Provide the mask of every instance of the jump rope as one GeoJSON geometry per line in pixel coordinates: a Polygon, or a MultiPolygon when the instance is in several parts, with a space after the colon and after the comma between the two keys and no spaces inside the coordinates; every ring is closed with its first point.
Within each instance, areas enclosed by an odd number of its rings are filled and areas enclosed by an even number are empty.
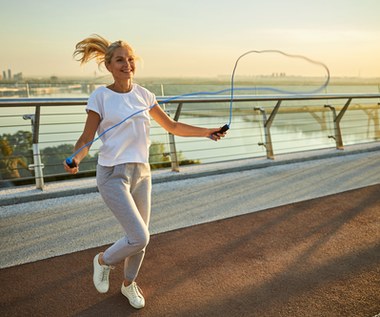
{"type": "MultiPolygon", "coordinates": [[[[310,59],[310,58],[300,55],[289,54],[279,50],[250,50],[241,55],[236,59],[232,73],[231,72],[230,88],[225,89],[213,92],[205,91],[177,95],[158,102],[158,104],[164,104],[177,99],[206,95],[210,96],[217,95],[229,92],[230,96],[229,109],[229,119],[227,123],[217,131],[212,134],[223,133],[230,129],[232,118],[234,94],[235,91],[253,91],[251,90],[267,91],[286,94],[311,94],[320,92],[328,86],[330,79],[330,72],[328,68],[324,63],[310,59]],[[271,87],[249,87],[235,88],[235,73],[240,60],[250,54],[264,54],[266,53],[277,53],[289,58],[301,59],[306,61],[311,64],[317,65],[325,69],[327,77],[325,81],[321,86],[316,89],[308,91],[292,91],[279,89],[271,87]]],[[[108,128],[95,138],[81,147],[66,159],[66,163],[70,168],[77,167],[73,159],[75,156],[85,148],[90,146],[108,132],[113,129],[122,124],[134,116],[145,111],[151,110],[157,104],[155,104],[135,112],[125,118],[116,124],[108,128]]]]}

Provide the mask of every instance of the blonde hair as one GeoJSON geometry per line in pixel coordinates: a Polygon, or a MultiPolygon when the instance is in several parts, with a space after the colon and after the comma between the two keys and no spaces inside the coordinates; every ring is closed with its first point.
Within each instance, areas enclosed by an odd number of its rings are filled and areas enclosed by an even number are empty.
{"type": "Polygon", "coordinates": [[[99,35],[95,34],[83,40],[76,44],[75,50],[73,54],[74,58],[77,58],[78,61],[80,61],[81,65],[87,63],[94,58],[99,66],[103,63],[107,64],[110,63],[115,50],[118,48],[122,47],[126,48],[129,52],[129,54],[137,58],[132,47],[126,42],[120,40],[112,43],[99,35]]]}

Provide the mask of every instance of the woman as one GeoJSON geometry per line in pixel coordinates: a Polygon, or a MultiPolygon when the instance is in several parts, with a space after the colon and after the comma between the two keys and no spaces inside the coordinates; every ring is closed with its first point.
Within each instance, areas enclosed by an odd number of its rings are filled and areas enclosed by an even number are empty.
{"type": "MultiPolygon", "coordinates": [[[[136,56],[131,46],[122,41],[110,42],[100,36],[96,35],[85,39],[77,44],[74,56],[78,56],[81,64],[95,58],[99,64],[104,63],[108,71],[112,74],[114,82],[106,87],[99,87],[90,95],[86,109],[87,113],[87,120],[82,134],[75,145],[76,151],[95,138],[96,131],[99,135],[106,131],[101,138],[103,143],[99,151],[97,170],[97,186],[104,201],[113,213],[122,226],[125,232],[125,236],[116,242],[102,253],[96,255],[93,261],[94,270],[93,281],[96,288],[101,294],[109,290],[109,277],[110,269],[119,262],[124,261],[124,280],[121,287],[122,294],[127,297],[131,305],[138,309],[144,307],[145,301],[135,281],[142,263],[146,247],[149,241],[149,235],[148,226],[150,217],[151,201],[151,178],[149,162],[149,138],[150,116],[167,131],[177,136],[208,137],[216,141],[226,134],[218,132],[220,128],[210,129],[192,126],[172,120],[159,106],[153,93],[133,82],[133,78],[136,68],[135,64],[136,56]],[[116,125],[129,115],[131,117],[122,124],[116,125]],[[105,130],[117,125],[108,131],[105,130]]],[[[70,167],[64,161],[64,168],[69,173],[74,174],[78,172],[81,160],[86,156],[89,150],[89,146],[80,151],[73,158],[74,167],[70,167]]]]}

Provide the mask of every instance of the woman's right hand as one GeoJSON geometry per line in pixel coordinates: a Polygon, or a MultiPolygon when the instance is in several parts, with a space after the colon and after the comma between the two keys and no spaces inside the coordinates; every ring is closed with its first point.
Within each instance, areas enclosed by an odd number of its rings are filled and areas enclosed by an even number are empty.
{"type": "Polygon", "coordinates": [[[71,167],[67,165],[66,161],[65,159],[63,163],[65,171],[71,174],[75,174],[79,172],[79,163],[77,159],[76,158],[72,158],[73,162],[75,165],[74,167],[71,167]]]}

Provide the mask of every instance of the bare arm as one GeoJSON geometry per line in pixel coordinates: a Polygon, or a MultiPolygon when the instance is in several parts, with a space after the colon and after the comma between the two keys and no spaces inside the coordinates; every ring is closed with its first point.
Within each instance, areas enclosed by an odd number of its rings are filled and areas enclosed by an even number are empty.
{"type": "Polygon", "coordinates": [[[178,136],[189,137],[209,137],[216,141],[225,135],[225,133],[217,134],[212,134],[220,130],[220,128],[210,128],[212,129],[206,128],[198,127],[186,124],[181,122],[177,122],[170,118],[162,109],[158,104],[150,110],[150,114],[155,121],[166,130],[171,133],[178,136]]]}
{"type": "MultiPolygon", "coordinates": [[[[87,117],[84,129],[82,134],[76,143],[74,148],[74,152],[76,151],[94,139],[98,126],[100,122],[100,115],[93,111],[89,111],[87,117]]],[[[79,164],[84,157],[88,154],[91,144],[90,146],[85,147],[78,153],[73,157],[73,160],[76,165],[75,167],[71,168],[64,161],[64,167],[66,171],[72,174],[76,174],[79,170],[79,164]]]]}

